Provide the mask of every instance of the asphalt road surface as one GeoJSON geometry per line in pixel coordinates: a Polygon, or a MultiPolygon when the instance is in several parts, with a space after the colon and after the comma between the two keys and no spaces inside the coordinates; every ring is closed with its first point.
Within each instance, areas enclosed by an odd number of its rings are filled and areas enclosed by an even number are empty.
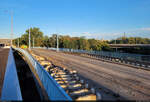
{"type": "Polygon", "coordinates": [[[6,69],[7,61],[8,57],[9,49],[5,48],[0,48],[0,97],[1,95],[1,94],[3,83],[5,73],[6,69]]]}
{"type": "Polygon", "coordinates": [[[150,71],[143,70],[141,69],[137,69],[126,66],[110,63],[88,58],[75,55],[60,53],[62,52],[56,52],[48,50],[40,49],[35,49],[33,50],[32,50],[35,54],[50,58],[53,63],[54,61],[54,64],[62,65],[60,66],[65,67],[69,69],[73,69],[77,70],[79,74],[87,79],[92,83],[100,90],[104,89],[102,88],[104,87],[111,90],[112,91],[119,94],[121,96],[122,96],[127,99],[134,100],[146,100],[150,99],[150,71]]]}

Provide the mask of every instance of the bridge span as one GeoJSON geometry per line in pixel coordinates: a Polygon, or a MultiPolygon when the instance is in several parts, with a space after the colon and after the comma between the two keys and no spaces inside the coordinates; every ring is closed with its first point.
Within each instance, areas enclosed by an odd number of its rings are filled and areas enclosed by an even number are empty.
{"type": "Polygon", "coordinates": [[[78,70],[77,71],[79,76],[80,76],[90,83],[92,83],[96,88],[96,90],[99,90],[102,94],[103,98],[107,99],[109,95],[113,96],[112,92],[120,94],[118,95],[120,96],[114,95],[114,97],[122,98],[123,97],[127,99],[136,100],[145,99],[149,99],[150,97],[150,93],[149,95],[150,89],[149,91],[150,77],[150,72],[146,70],[133,68],[131,66],[127,66],[119,64],[108,62],[104,60],[97,60],[98,58],[98,56],[93,56],[89,58],[88,55],[73,53],[59,52],[43,49],[33,49],[32,51],[36,54],[40,56],[42,56],[54,62],[60,66],[62,66],[68,69],[78,70]]]}
{"type": "Polygon", "coordinates": [[[30,50],[26,49],[14,48],[5,49],[7,48],[0,48],[0,55],[1,72],[0,70],[2,80],[1,78],[0,88],[1,86],[0,95],[0,100],[4,101],[5,100],[31,100],[35,101],[50,100],[83,100],[115,100],[113,101],[122,100],[150,100],[150,71],[149,73],[150,65],[148,58],[150,56],[143,56],[134,54],[128,54],[109,52],[102,52],[90,51],[67,49],[62,49],[56,50],[56,48],[33,48],[30,50]]]}
{"type": "Polygon", "coordinates": [[[109,44],[111,48],[126,48],[137,47],[141,47],[148,48],[146,47],[150,48],[150,44],[109,44]]]}

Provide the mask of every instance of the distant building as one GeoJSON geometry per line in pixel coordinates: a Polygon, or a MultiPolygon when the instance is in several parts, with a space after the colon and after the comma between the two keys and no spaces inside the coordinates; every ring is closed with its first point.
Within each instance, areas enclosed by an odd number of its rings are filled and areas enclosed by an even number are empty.
{"type": "Polygon", "coordinates": [[[0,44],[4,44],[4,46],[10,46],[11,42],[11,39],[0,39],[0,44]]]}

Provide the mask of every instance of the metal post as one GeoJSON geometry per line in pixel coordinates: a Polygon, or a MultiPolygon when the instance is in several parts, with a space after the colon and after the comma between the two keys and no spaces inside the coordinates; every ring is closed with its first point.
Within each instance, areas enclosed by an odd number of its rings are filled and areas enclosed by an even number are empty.
{"type": "Polygon", "coordinates": [[[57,35],[57,53],[59,50],[59,42],[58,39],[59,41],[58,37],[58,33],[57,35]]]}
{"type": "Polygon", "coordinates": [[[124,39],[126,36],[125,31],[124,33],[124,39]]]}
{"type": "Polygon", "coordinates": [[[135,44],[137,44],[137,40],[135,36],[135,44]]]}
{"type": "Polygon", "coordinates": [[[19,37],[18,39],[18,49],[19,47],[19,37]]]}
{"type": "Polygon", "coordinates": [[[29,51],[30,49],[30,27],[29,29],[29,51]]]}
{"type": "Polygon", "coordinates": [[[34,37],[33,39],[33,49],[34,47],[34,37]]]}
{"type": "MultiPolygon", "coordinates": [[[[115,44],[118,44],[116,42],[116,38],[115,40],[115,44]]],[[[117,51],[117,46],[116,48],[116,53],[117,51]]]]}
{"type": "Polygon", "coordinates": [[[13,34],[13,12],[11,10],[11,46],[12,46],[13,34]]]}
{"type": "Polygon", "coordinates": [[[124,43],[126,39],[125,40],[126,36],[125,38],[125,31],[124,34],[124,38],[123,43],[124,43]]]}

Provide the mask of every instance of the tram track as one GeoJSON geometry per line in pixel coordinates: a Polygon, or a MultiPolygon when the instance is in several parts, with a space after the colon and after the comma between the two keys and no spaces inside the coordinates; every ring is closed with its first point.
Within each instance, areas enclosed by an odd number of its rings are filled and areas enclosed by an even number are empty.
{"type": "Polygon", "coordinates": [[[88,83],[85,83],[84,80],[80,79],[76,74],[76,71],[72,70],[68,70],[58,66],[53,65],[52,63],[48,61],[43,57],[36,55],[32,53],[32,55],[45,69],[60,85],[68,94],[69,95],[71,96],[73,100],[101,100],[101,94],[95,91],[95,89],[91,87],[89,87],[88,83]]]}
{"type": "Polygon", "coordinates": [[[149,99],[150,87],[149,88],[150,83],[150,80],[148,76],[150,75],[150,74],[148,71],[144,71],[140,69],[135,69],[127,67],[120,65],[115,64],[111,64],[112,66],[107,68],[108,65],[111,65],[106,62],[96,61],[98,60],[83,58],[78,56],[67,55],[69,54],[57,53],[52,51],[46,50],[39,50],[41,51],[34,50],[34,52],[39,54],[43,56],[48,56],[52,58],[50,59],[56,60],[56,62],[60,63],[66,67],[75,69],[80,73],[78,74],[83,74],[84,76],[97,81],[97,82],[122,95],[129,99],[149,99]],[[119,90],[122,91],[124,92],[119,92],[119,90]],[[85,60],[83,62],[83,59],[87,59],[85,60]],[[72,56],[72,58],[67,58],[70,57],[71,57],[72,56]],[[47,53],[50,52],[52,53],[47,53]],[[88,72],[88,76],[87,74],[88,72]],[[97,79],[98,78],[100,79],[97,79]]]}
{"type": "MultiPolygon", "coordinates": [[[[150,90],[150,88],[146,88],[148,87],[144,85],[145,84],[139,85],[139,83],[134,83],[133,85],[133,82],[129,81],[128,80],[123,78],[119,78],[111,74],[102,72],[94,69],[91,70],[89,69],[87,70],[86,71],[86,72],[91,73],[99,78],[100,78],[106,81],[107,79],[109,82],[109,83],[103,85],[107,85],[109,88],[111,84],[114,83],[113,85],[117,85],[116,88],[118,88],[118,86],[123,88],[120,88],[120,90],[124,90],[125,89],[129,90],[126,94],[131,95],[133,94],[129,92],[132,91],[130,90],[135,91],[137,92],[132,95],[141,94],[142,94],[148,97],[150,97],[149,93],[148,95],[149,91],[146,93],[144,93],[148,90],[150,90]],[[143,87],[144,89],[142,91],[138,90],[140,88],[143,87]],[[137,91],[136,89],[137,87],[137,91]],[[127,84],[124,84],[125,83],[127,84]],[[145,92],[142,92],[143,91],[145,92]]],[[[81,67],[76,63],[75,63],[70,64],[77,67],[81,67]]],[[[80,68],[80,70],[85,71],[85,69],[80,68]]],[[[116,91],[115,88],[114,91],[116,91]]],[[[119,93],[118,91],[117,93],[119,93]]]]}

